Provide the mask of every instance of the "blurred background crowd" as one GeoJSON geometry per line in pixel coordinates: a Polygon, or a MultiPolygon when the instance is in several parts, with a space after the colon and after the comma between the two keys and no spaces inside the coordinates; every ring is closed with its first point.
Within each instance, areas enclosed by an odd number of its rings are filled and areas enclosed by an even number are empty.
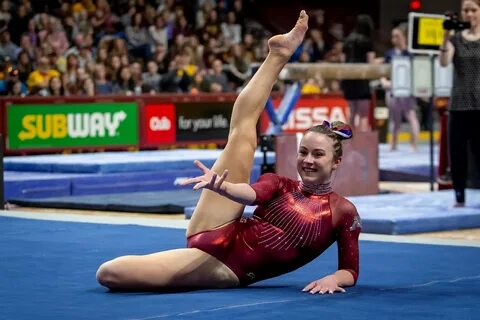
{"type": "MultiPolygon", "coordinates": [[[[119,95],[151,94],[161,92],[194,94],[204,92],[238,92],[251,76],[268,51],[268,39],[271,35],[267,28],[250,16],[245,7],[249,3],[241,0],[79,0],[59,1],[3,0],[0,4],[0,95],[23,96],[119,95]]],[[[344,57],[342,25],[333,25],[326,36],[322,30],[323,14],[320,10],[311,24],[307,38],[292,58],[292,62],[341,62],[344,57]]],[[[341,88],[337,81],[326,82],[319,78],[304,80],[302,88],[303,93],[317,93],[338,92],[341,88]]],[[[282,91],[285,85],[279,81],[274,90],[282,91]]]]}

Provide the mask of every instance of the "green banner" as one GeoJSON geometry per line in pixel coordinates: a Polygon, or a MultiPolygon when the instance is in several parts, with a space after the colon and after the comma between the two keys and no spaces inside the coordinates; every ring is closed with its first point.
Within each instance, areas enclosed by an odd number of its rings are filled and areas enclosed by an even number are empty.
{"type": "Polygon", "coordinates": [[[138,145],[138,116],[136,103],[79,103],[77,104],[41,104],[36,105],[28,104],[15,104],[7,106],[7,148],[12,150],[16,149],[63,148],[76,147],[134,145],[138,145]]]}

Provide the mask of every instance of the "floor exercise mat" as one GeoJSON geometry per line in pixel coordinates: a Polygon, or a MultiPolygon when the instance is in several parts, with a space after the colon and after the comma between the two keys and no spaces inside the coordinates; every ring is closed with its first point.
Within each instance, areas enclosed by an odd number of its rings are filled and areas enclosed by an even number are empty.
{"type": "Polygon", "coordinates": [[[478,298],[480,294],[480,248],[365,241],[360,241],[360,273],[358,283],[343,294],[313,295],[300,291],[307,284],[335,271],[337,267],[337,249],[335,244],[318,258],[306,266],[288,274],[239,289],[204,290],[172,293],[141,292],[133,293],[117,293],[109,291],[96,282],[95,275],[98,266],[106,261],[122,255],[147,254],[164,250],[185,247],[185,230],[135,226],[47,221],[0,217],[0,274],[0,319],[31,320],[71,319],[82,320],[96,320],[115,319],[119,320],[188,319],[248,319],[253,320],[276,319],[429,319],[478,319],[478,298]]]}
{"type": "Polygon", "coordinates": [[[148,192],[120,193],[110,194],[77,196],[55,197],[36,199],[10,199],[9,203],[21,206],[30,207],[53,208],[110,211],[133,212],[156,213],[182,213],[185,207],[195,206],[199,198],[201,191],[194,191],[190,189],[183,189],[181,190],[176,190],[148,192]]]}
{"type": "MultiPolygon", "coordinates": [[[[405,234],[425,232],[451,230],[480,227],[480,189],[467,189],[466,193],[467,203],[465,208],[453,208],[453,192],[449,190],[434,192],[366,196],[348,197],[356,206],[362,220],[362,231],[367,233],[388,234],[405,234]]],[[[195,207],[187,207],[184,212],[187,219],[191,218],[195,207]]],[[[244,216],[251,216],[256,207],[246,206],[244,216]]]]}

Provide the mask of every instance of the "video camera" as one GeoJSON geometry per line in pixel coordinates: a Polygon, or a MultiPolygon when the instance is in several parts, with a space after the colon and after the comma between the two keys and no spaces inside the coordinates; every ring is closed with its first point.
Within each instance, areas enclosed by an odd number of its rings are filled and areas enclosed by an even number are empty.
{"type": "Polygon", "coordinates": [[[471,26],[470,22],[467,22],[459,20],[458,16],[456,13],[448,12],[445,14],[447,18],[443,23],[443,29],[446,30],[453,30],[458,31],[466,29],[469,29],[471,26]]]}

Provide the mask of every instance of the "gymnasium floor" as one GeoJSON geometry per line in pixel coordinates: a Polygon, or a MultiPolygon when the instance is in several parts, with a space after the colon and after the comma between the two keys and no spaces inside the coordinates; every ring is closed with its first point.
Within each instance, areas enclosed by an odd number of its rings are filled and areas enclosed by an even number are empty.
{"type": "MultiPolygon", "coordinates": [[[[478,319],[480,290],[480,229],[400,236],[361,234],[361,274],[357,287],[347,288],[347,294],[315,296],[300,292],[302,288],[311,281],[336,270],[336,246],[332,247],[310,264],[287,275],[264,281],[242,289],[210,290],[170,293],[112,293],[95,282],[95,269],[104,261],[124,254],[144,254],[185,245],[184,230],[187,222],[182,215],[157,215],[126,213],[16,208],[0,212],[0,272],[0,319],[222,319],[316,319],[320,318],[353,319],[478,319]]],[[[423,191],[429,185],[395,184],[394,188],[423,191]]]]}

